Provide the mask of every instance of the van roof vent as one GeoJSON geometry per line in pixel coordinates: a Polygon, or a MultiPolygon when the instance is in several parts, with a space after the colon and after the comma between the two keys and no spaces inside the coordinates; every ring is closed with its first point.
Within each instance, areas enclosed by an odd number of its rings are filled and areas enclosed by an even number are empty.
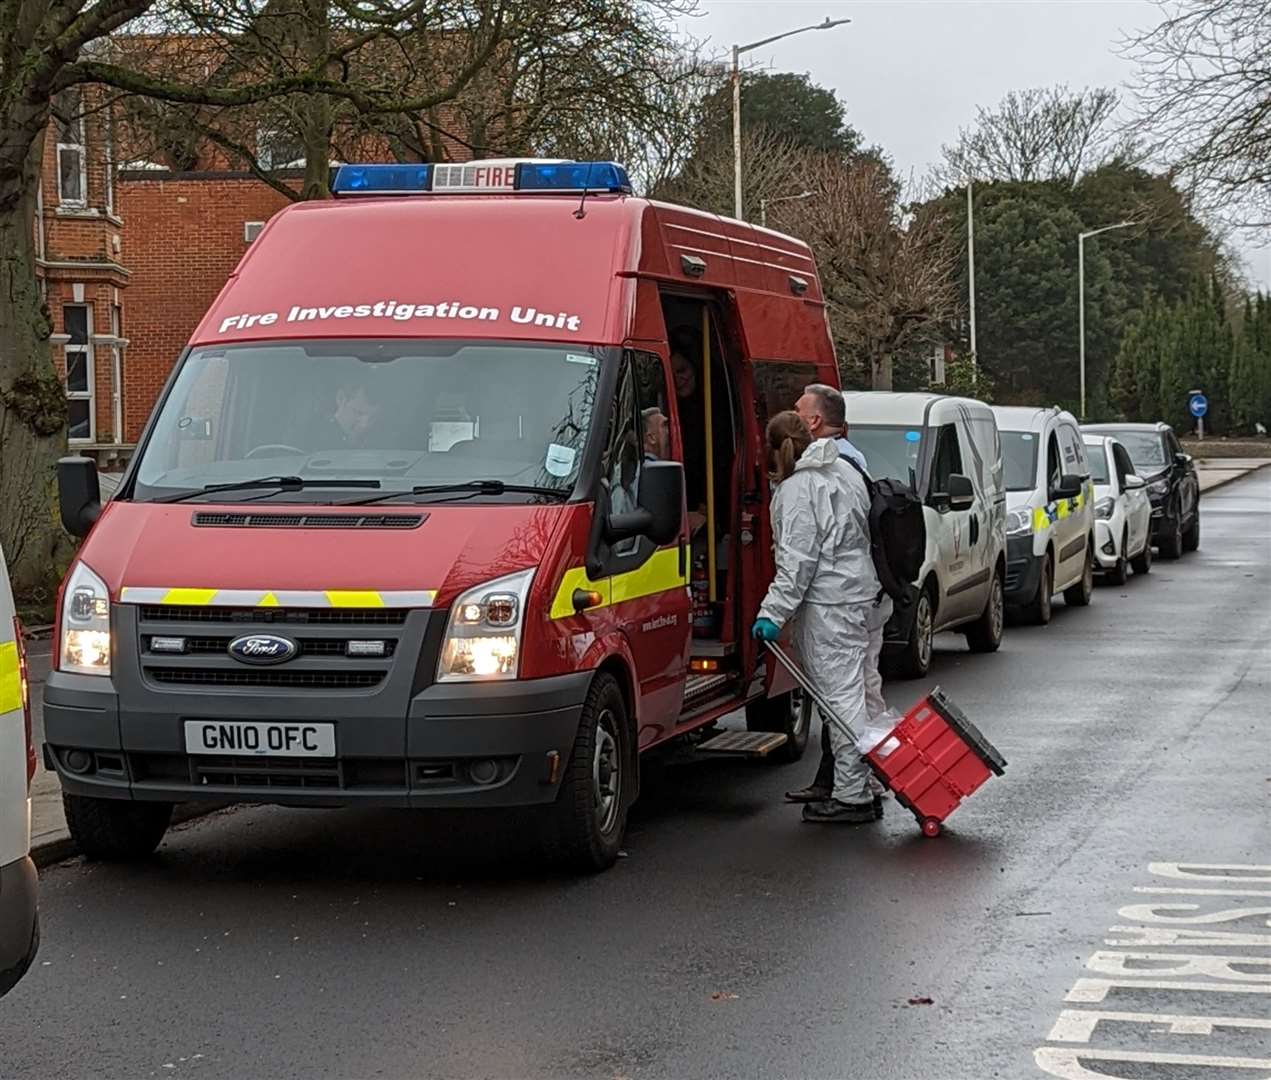
{"type": "Polygon", "coordinates": [[[191,523],[197,527],[244,528],[381,529],[398,530],[418,528],[427,517],[422,514],[371,514],[327,513],[305,514],[207,512],[195,512],[191,523]]]}

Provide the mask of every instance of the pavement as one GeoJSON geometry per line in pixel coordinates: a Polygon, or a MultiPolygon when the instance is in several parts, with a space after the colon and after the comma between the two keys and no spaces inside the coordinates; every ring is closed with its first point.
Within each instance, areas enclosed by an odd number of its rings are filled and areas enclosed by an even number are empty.
{"type": "Polygon", "coordinates": [[[1202,494],[1240,478],[1250,472],[1258,470],[1271,464],[1271,458],[1213,458],[1211,459],[1197,459],[1196,465],[1202,494]]]}
{"type": "Polygon", "coordinates": [[[521,853],[516,818],[385,811],[325,811],[243,806],[174,828],[152,861],[126,867],[67,861],[42,871],[43,947],[33,971],[0,1005],[0,1075],[19,1077],[539,1077],[584,1078],[781,1077],[964,1080],[1053,1076],[1168,1080],[1271,1076],[1267,917],[1271,912],[1271,727],[1271,469],[1209,491],[1201,550],[1118,587],[1100,587],[1087,610],[1058,605],[1049,628],[1010,627],[998,655],[970,656],[961,638],[942,634],[930,680],[886,685],[889,702],[902,709],[938,682],[1006,756],[1009,766],[958,810],[939,839],[922,839],[911,816],[889,799],[883,822],[858,829],[803,825],[780,793],[810,779],[814,758],[784,768],[748,762],[650,763],[622,861],[598,877],[562,878],[521,853]]]}

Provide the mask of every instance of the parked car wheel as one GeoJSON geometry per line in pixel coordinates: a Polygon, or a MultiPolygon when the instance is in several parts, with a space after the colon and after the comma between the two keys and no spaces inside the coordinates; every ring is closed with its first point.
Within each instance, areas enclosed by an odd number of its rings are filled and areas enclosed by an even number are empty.
{"type": "Polygon", "coordinates": [[[803,692],[796,691],[774,698],[765,698],[749,703],[746,708],[746,722],[748,731],[781,732],[787,735],[787,742],[771,752],[765,760],[775,763],[792,763],[801,759],[807,746],[811,724],[812,702],[803,692]]]}
{"type": "Polygon", "coordinates": [[[1149,537],[1140,555],[1134,557],[1131,561],[1131,565],[1133,570],[1136,575],[1145,575],[1151,572],[1153,557],[1153,551],[1151,541],[1149,537]]]}
{"type": "Polygon", "coordinates": [[[599,674],[593,682],[585,702],[575,742],[554,803],[547,809],[539,837],[548,860],[565,867],[585,871],[600,871],[616,862],[624,835],[630,799],[633,753],[629,745],[626,701],[616,680],[608,674],[599,674]]]}
{"type": "Polygon", "coordinates": [[[63,793],[64,810],[68,829],[78,848],[89,860],[114,862],[133,861],[147,857],[155,851],[170,824],[173,808],[172,803],[108,799],[63,793]]]}
{"type": "Polygon", "coordinates": [[[1200,542],[1200,514],[1198,505],[1194,511],[1192,519],[1182,537],[1182,550],[1189,553],[1198,550],[1200,542]]]}
{"type": "Polygon", "coordinates": [[[1085,563],[1081,579],[1064,591],[1065,603],[1071,607],[1083,607],[1089,605],[1093,596],[1094,582],[1094,557],[1092,545],[1088,541],[1085,556],[1085,563]]]}
{"type": "Polygon", "coordinates": [[[1166,530],[1163,534],[1159,546],[1161,556],[1168,559],[1179,559],[1183,552],[1184,534],[1180,515],[1176,515],[1166,521],[1166,530]]]}
{"type": "Polygon", "coordinates": [[[1002,641],[1005,618],[1004,589],[1003,573],[1000,567],[995,571],[990,591],[983,611],[976,621],[967,628],[966,633],[969,649],[975,653],[990,653],[998,650],[1002,641]]]}
{"type": "Polygon", "coordinates": [[[1129,568],[1126,550],[1129,537],[1123,533],[1120,544],[1118,560],[1113,569],[1105,572],[1104,579],[1107,584],[1117,586],[1124,585],[1128,579],[1129,568]]]}

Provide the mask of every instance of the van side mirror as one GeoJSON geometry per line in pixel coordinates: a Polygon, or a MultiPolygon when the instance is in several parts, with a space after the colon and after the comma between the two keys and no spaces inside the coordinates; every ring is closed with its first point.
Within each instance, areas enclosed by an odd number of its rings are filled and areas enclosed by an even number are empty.
{"type": "Polygon", "coordinates": [[[1062,474],[1058,484],[1050,493],[1051,500],[1076,498],[1082,492],[1084,485],[1081,477],[1074,474],[1062,474]]]}
{"type": "Polygon", "coordinates": [[[638,536],[645,536],[659,546],[669,544],[681,534],[685,487],[683,466],[677,462],[652,461],[644,463],[641,469],[636,509],[628,513],[609,516],[605,532],[606,538],[611,544],[638,536]]]}
{"type": "Polygon", "coordinates": [[[1127,474],[1124,479],[1124,489],[1127,491],[1132,491],[1144,489],[1147,485],[1145,480],[1134,474],[1127,474]]]}
{"type": "Polygon", "coordinates": [[[59,493],[59,508],[62,523],[67,532],[76,537],[85,537],[101,513],[100,485],[95,461],[89,457],[72,456],[59,459],[57,470],[59,493]]]}
{"type": "Polygon", "coordinates": [[[949,505],[952,510],[959,511],[970,509],[974,503],[974,489],[971,481],[967,476],[960,474],[952,474],[949,478],[949,505]]]}

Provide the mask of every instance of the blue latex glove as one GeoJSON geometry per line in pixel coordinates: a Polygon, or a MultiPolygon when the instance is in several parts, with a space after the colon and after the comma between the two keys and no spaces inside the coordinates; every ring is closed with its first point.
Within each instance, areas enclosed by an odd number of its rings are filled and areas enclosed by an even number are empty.
{"type": "Polygon", "coordinates": [[[774,642],[778,640],[780,633],[780,628],[770,619],[760,617],[754,624],[751,632],[754,639],[767,642],[774,642]]]}

